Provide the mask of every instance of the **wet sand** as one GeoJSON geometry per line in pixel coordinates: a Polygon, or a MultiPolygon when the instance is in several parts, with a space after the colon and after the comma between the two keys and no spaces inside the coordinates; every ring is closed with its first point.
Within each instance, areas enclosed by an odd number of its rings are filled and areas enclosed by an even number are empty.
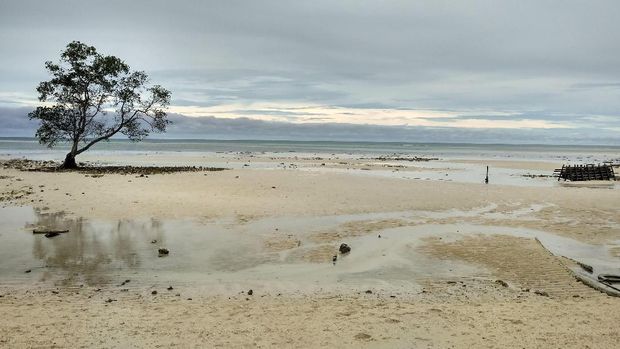
{"type": "Polygon", "coordinates": [[[474,160],[457,163],[399,161],[368,166],[368,159],[338,159],[289,157],[257,160],[255,156],[239,155],[234,159],[223,157],[202,165],[229,167],[228,171],[178,173],[144,176],[110,174],[94,177],[81,173],[39,173],[0,168],[0,242],[0,343],[13,347],[53,346],[112,347],[190,346],[337,347],[611,347],[620,340],[618,328],[620,298],[611,298],[577,281],[572,274],[581,270],[574,259],[594,266],[594,273],[617,271],[620,260],[620,195],[616,187],[568,187],[548,178],[521,178],[528,171],[543,172],[555,165],[519,161],[493,164],[509,171],[496,173],[498,184],[471,183],[468,178],[477,176],[482,166],[474,160]],[[49,239],[31,234],[33,228],[69,228],[69,233],[49,239]],[[431,173],[427,180],[400,175],[399,171],[431,173]],[[337,249],[344,242],[352,246],[352,252],[343,256],[337,249]],[[169,248],[170,256],[159,257],[156,252],[159,247],[169,248]]]}

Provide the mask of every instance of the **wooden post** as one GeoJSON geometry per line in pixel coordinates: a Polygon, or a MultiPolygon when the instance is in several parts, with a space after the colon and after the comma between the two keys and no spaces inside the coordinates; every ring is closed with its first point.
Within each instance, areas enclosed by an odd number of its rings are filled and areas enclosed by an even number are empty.
{"type": "Polygon", "coordinates": [[[489,182],[489,166],[486,166],[486,171],[485,184],[488,184],[489,182]]]}

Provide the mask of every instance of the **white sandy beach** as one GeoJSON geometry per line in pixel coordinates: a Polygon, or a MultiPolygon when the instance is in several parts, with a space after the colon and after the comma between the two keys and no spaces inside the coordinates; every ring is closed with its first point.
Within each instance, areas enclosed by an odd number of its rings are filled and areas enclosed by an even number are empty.
{"type": "MultiPolygon", "coordinates": [[[[595,268],[612,268],[620,259],[620,222],[618,190],[611,187],[568,187],[551,178],[531,179],[540,185],[504,185],[396,177],[382,165],[358,171],[365,159],[312,160],[289,157],[282,161],[239,155],[234,159],[211,154],[209,163],[228,163],[233,170],[144,175],[27,172],[12,168],[0,169],[1,204],[12,213],[21,237],[15,244],[32,244],[31,227],[64,225],[84,236],[77,241],[67,235],[37,242],[36,256],[15,259],[2,270],[6,282],[0,291],[0,342],[11,347],[55,346],[107,347],[186,346],[403,347],[612,347],[620,338],[617,326],[620,302],[577,281],[571,273],[579,268],[571,259],[597,263],[595,268]],[[157,258],[150,240],[155,236],[171,250],[170,257],[157,258]],[[353,251],[332,264],[340,243],[351,244],[353,251]],[[94,252],[109,262],[92,260],[94,252]],[[92,239],[101,240],[93,251],[92,239]],[[601,249],[605,256],[594,256],[601,249]]],[[[403,172],[432,171],[445,176],[446,168],[459,162],[396,162],[403,172]]],[[[490,166],[546,174],[556,163],[501,161],[490,166]]],[[[461,162],[485,168],[480,159],[461,162]]],[[[5,224],[0,238],[14,233],[5,224]]]]}

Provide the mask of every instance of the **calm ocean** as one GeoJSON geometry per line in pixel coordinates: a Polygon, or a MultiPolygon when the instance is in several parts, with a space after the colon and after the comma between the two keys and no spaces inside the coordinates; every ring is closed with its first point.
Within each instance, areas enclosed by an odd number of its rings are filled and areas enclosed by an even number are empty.
{"type": "MultiPolygon", "coordinates": [[[[352,142],[296,141],[236,140],[204,140],[170,139],[164,140],[151,139],[136,143],[125,140],[114,140],[99,143],[91,149],[89,153],[136,155],[147,153],[172,153],[176,152],[199,153],[234,152],[324,154],[342,154],[361,155],[366,154],[383,155],[396,154],[453,159],[461,158],[474,159],[495,159],[573,161],[595,163],[607,161],[620,162],[620,146],[614,146],[531,145],[483,144],[410,143],[396,142],[352,142]]],[[[22,157],[39,159],[48,158],[57,158],[68,150],[67,145],[59,145],[53,149],[42,146],[33,138],[0,138],[0,154],[1,158],[22,157]]]]}

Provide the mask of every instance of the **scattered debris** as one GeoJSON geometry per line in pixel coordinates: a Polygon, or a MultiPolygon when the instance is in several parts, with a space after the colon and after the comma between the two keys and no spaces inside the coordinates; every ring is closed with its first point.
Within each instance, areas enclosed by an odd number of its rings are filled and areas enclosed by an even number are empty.
{"type": "Polygon", "coordinates": [[[35,229],[34,231],[33,229],[33,234],[45,234],[46,237],[51,237],[56,236],[63,233],[67,233],[70,231],[68,230],[41,230],[35,229]],[[47,236],[49,234],[52,236],[47,236]]]}
{"type": "MultiPolygon", "coordinates": [[[[385,156],[381,156],[373,158],[370,158],[370,160],[387,161],[398,161],[421,162],[426,162],[430,161],[439,160],[439,158],[432,157],[428,157],[408,156],[410,157],[400,155],[398,154],[392,154],[394,155],[385,156]]],[[[367,160],[366,158],[362,158],[360,159],[367,160]]]]}
{"type": "Polygon", "coordinates": [[[593,273],[593,267],[589,265],[580,262],[576,262],[581,268],[590,273],[593,273]]]}
{"type": "Polygon", "coordinates": [[[52,161],[41,161],[22,159],[13,159],[0,162],[3,168],[17,169],[22,171],[43,172],[66,172],[73,171],[86,174],[95,178],[100,177],[104,174],[109,174],[136,175],[140,177],[156,174],[167,174],[179,172],[191,172],[218,171],[229,170],[226,168],[195,166],[99,166],[91,164],[80,163],[80,167],[74,170],[60,169],[60,163],[52,161]]]}
{"type": "Polygon", "coordinates": [[[620,275],[603,274],[599,274],[601,275],[598,275],[598,280],[602,282],[609,283],[620,283],[620,275]]]}

